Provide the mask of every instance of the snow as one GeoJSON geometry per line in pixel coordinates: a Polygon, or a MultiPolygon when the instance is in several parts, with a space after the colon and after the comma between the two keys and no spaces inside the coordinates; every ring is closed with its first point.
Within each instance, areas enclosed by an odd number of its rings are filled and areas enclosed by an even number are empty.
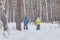
{"type": "Polygon", "coordinates": [[[2,30],[0,30],[0,40],[60,40],[60,31],[59,26],[60,24],[56,24],[46,23],[41,23],[40,27],[42,28],[40,30],[36,30],[36,25],[32,25],[28,24],[28,28],[30,29],[26,30],[23,30],[23,25],[24,27],[23,22],[21,26],[22,26],[22,30],[20,31],[16,30],[16,23],[14,22],[12,23],[8,23],[8,27],[9,27],[8,31],[5,31],[5,32],[2,30]]]}

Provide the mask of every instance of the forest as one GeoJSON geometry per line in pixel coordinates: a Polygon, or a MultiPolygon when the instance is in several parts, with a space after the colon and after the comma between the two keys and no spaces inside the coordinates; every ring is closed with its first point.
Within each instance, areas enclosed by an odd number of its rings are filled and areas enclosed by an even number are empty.
{"type": "Polygon", "coordinates": [[[38,16],[40,18],[41,22],[51,22],[55,21],[60,22],[60,0],[0,0],[0,21],[1,19],[5,27],[7,24],[7,23],[12,22],[16,22],[16,25],[17,29],[21,30],[21,26],[20,28],[21,24],[21,22],[23,22],[24,17],[28,17],[29,21],[31,22],[35,22],[35,21],[37,18],[38,16]]]}

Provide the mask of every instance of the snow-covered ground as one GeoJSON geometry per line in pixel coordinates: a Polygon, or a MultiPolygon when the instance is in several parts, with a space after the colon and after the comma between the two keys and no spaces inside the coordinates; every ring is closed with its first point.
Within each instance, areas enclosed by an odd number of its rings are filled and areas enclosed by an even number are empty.
{"type": "Polygon", "coordinates": [[[14,23],[8,23],[9,30],[6,32],[5,32],[1,30],[0,31],[0,40],[60,40],[60,25],[58,24],[45,23],[41,23],[40,28],[41,26],[41,29],[37,31],[36,29],[36,25],[30,25],[28,24],[29,29],[27,30],[23,30],[23,22],[22,25],[22,30],[20,31],[16,30],[16,24],[14,23]]]}

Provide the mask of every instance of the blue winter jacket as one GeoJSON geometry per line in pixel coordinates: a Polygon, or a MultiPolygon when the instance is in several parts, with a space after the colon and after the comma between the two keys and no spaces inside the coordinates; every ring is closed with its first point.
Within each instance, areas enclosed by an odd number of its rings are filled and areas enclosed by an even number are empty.
{"type": "Polygon", "coordinates": [[[24,18],[24,25],[27,25],[28,23],[28,19],[26,18],[24,18]]]}

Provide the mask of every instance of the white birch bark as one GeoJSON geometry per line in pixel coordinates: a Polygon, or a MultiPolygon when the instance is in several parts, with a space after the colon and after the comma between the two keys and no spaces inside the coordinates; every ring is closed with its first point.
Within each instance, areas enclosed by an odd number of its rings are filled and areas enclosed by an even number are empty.
{"type": "Polygon", "coordinates": [[[26,2],[25,1],[27,0],[23,0],[24,6],[24,14],[26,18],[26,2]]]}
{"type": "Polygon", "coordinates": [[[7,0],[7,24],[8,22],[8,16],[9,10],[8,12],[9,8],[9,5],[7,0]]]}
{"type": "Polygon", "coordinates": [[[15,22],[15,13],[16,7],[16,3],[17,2],[13,1],[13,22],[15,22]]]}
{"type": "Polygon", "coordinates": [[[42,7],[41,0],[40,1],[40,20],[42,20],[42,7]]]}
{"type": "Polygon", "coordinates": [[[53,16],[52,9],[52,5],[51,0],[50,0],[50,4],[51,12],[51,20],[53,23],[53,16]]]}
{"type": "Polygon", "coordinates": [[[3,28],[5,32],[7,29],[7,19],[6,21],[7,17],[6,11],[7,9],[6,10],[7,5],[6,1],[2,0],[4,1],[1,1],[2,7],[2,14],[1,19],[3,23],[3,28]]]}
{"type": "Polygon", "coordinates": [[[37,18],[38,16],[38,0],[37,1],[37,18]]]}
{"type": "Polygon", "coordinates": [[[48,21],[48,9],[47,0],[45,0],[46,6],[46,13],[47,23],[48,21]]]}

